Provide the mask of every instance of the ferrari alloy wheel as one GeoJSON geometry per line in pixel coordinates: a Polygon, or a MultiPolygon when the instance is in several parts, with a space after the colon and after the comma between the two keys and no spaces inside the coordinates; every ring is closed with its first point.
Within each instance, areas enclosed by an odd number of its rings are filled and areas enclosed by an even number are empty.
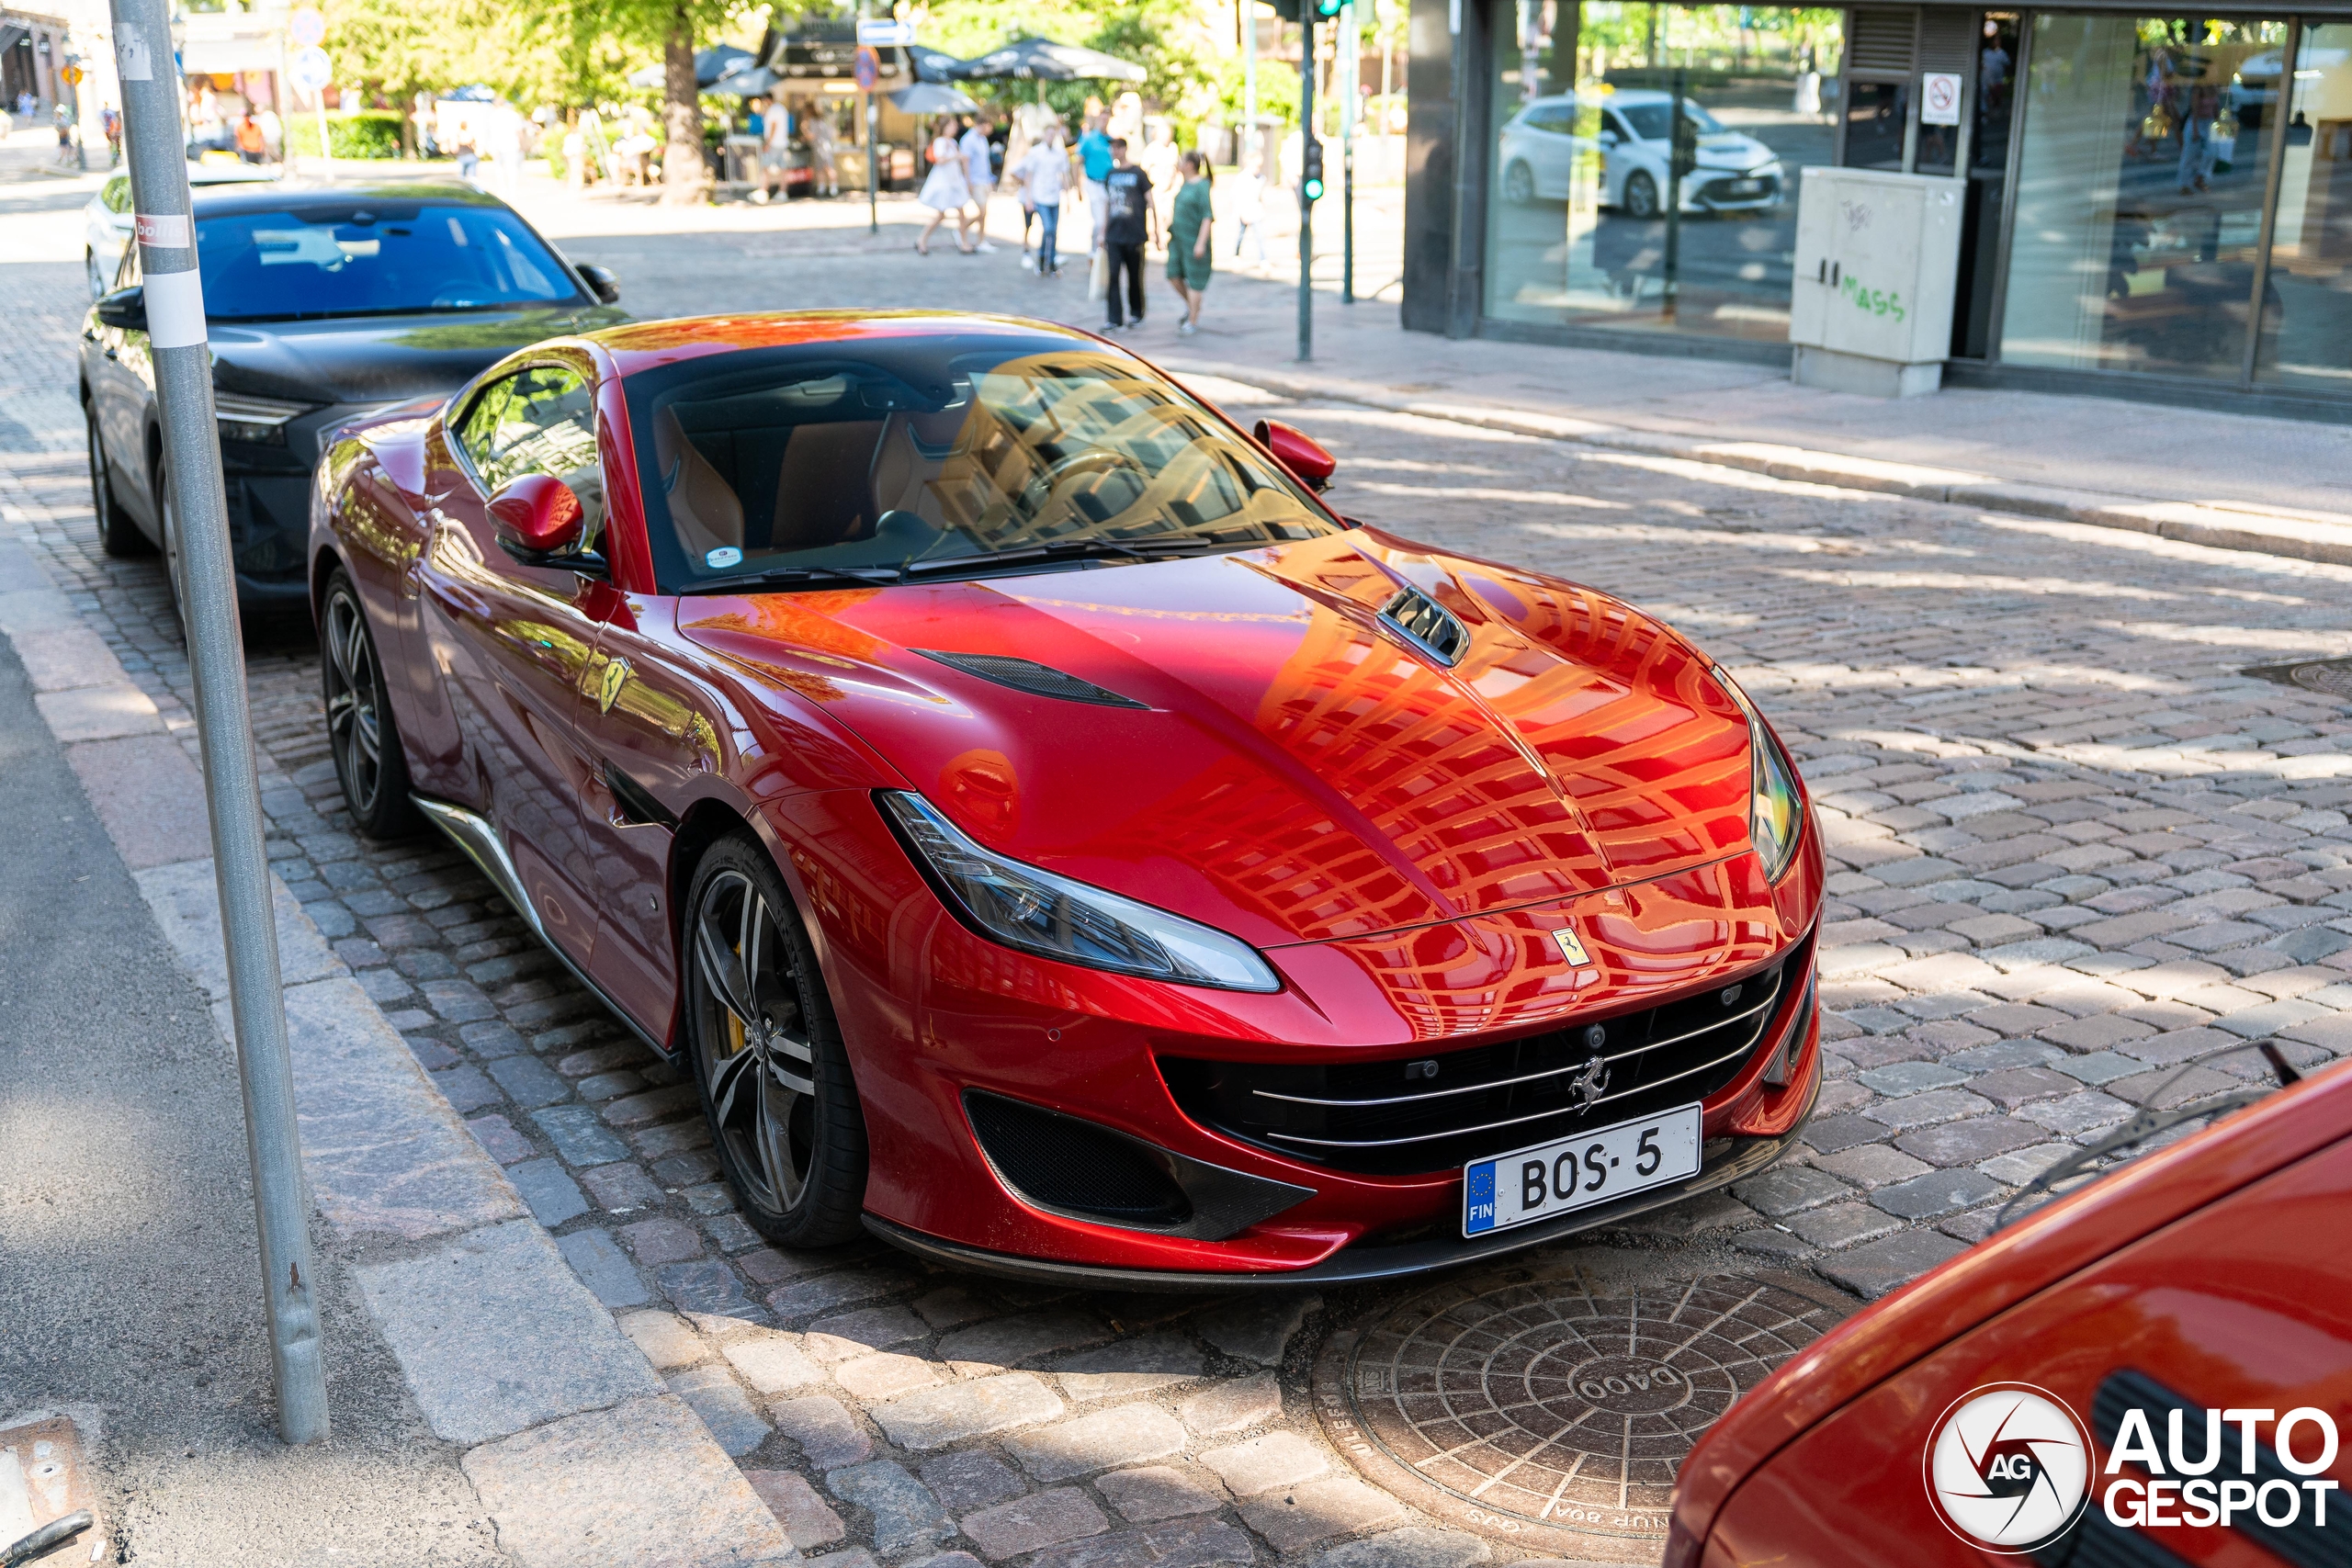
{"type": "Polygon", "coordinates": [[[94,406],[85,409],[90,483],[98,539],[105,553],[114,558],[135,558],[152,555],[155,547],[119,508],[105,456],[97,413],[94,406]]]}
{"type": "Polygon", "coordinates": [[[359,830],[373,839],[401,837],[414,823],[404,756],[394,718],[384,693],[381,668],[359,598],[349,576],[339,567],[331,577],[321,620],[322,695],[332,755],[345,798],[359,830]]]}
{"type": "Polygon", "coordinates": [[[867,1160],[864,1120],[831,1008],[796,906],[761,845],[745,835],[720,840],[705,857],[690,894],[684,941],[689,1033],[696,1074],[718,1151],[752,1224],[773,1242],[791,1247],[839,1244],[858,1235],[867,1160]]]}
{"type": "Polygon", "coordinates": [[[1661,209],[1656,182],[1647,173],[1636,171],[1628,175],[1623,187],[1622,205],[1626,214],[1632,218],[1645,220],[1657,216],[1661,209]]]}

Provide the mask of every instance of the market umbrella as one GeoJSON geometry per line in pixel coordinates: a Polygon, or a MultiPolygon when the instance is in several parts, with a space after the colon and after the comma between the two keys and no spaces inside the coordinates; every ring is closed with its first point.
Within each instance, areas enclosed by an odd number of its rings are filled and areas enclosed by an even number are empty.
{"type": "Polygon", "coordinates": [[[783,79],[767,68],[753,66],[722,74],[717,81],[702,89],[704,93],[748,97],[773,96],[783,79]]]}
{"type": "MultiPolygon", "coordinates": [[[[737,47],[722,45],[697,51],[695,58],[695,79],[698,87],[710,88],[723,76],[751,69],[756,61],[751,51],[737,47]]],[[[665,69],[662,63],[656,62],[631,73],[628,79],[629,85],[642,89],[660,88],[665,84],[665,69]]]]}
{"type": "Polygon", "coordinates": [[[955,87],[930,82],[920,82],[887,95],[890,103],[901,112],[916,116],[977,113],[981,107],[978,101],[955,87]]]}
{"type": "MultiPolygon", "coordinates": [[[[918,83],[944,84],[954,81],[966,62],[944,51],[919,45],[906,45],[918,83]]],[[[958,112],[952,109],[939,112],[958,112]]]]}
{"type": "Polygon", "coordinates": [[[1101,51],[1032,37],[1023,39],[966,62],[955,72],[959,80],[1013,79],[1045,81],[1107,80],[1142,83],[1147,77],[1143,68],[1101,51]]]}

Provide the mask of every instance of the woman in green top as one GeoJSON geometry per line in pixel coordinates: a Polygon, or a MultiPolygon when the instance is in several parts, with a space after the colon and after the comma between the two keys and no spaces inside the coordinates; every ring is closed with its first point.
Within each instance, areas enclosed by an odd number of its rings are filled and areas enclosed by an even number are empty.
{"type": "Polygon", "coordinates": [[[1186,304],[1186,313],[1177,329],[1180,335],[1194,335],[1212,272],[1211,226],[1212,219],[1211,185],[1203,155],[1194,152],[1185,153],[1179,164],[1184,179],[1174,198],[1169,226],[1168,280],[1186,304]]]}

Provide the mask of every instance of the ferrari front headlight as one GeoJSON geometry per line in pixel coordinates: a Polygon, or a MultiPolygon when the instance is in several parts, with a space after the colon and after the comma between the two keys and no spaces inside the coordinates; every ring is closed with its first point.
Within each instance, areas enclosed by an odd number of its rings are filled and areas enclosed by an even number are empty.
{"type": "Polygon", "coordinates": [[[1745,692],[1720,666],[1714,671],[1715,678],[1746,715],[1751,737],[1751,837],[1769,880],[1777,882],[1792,863],[1803,834],[1803,799],[1795,768],[1745,692]]]}
{"type": "Polygon", "coordinates": [[[967,837],[921,795],[886,791],[877,797],[910,851],[968,926],[986,937],[1023,952],[1088,967],[1170,982],[1247,992],[1277,992],[1282,982],[1256,950],[1232,936],[1140,902],[999,855],[967,837]]]}

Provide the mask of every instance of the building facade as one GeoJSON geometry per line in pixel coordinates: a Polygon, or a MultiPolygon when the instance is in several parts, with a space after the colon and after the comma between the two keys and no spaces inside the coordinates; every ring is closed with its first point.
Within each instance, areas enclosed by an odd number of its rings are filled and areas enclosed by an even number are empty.
{"type": "Polygon", "coordinates": [[[0,7],[0,107],[14,113],[29,98],[33,114],[46,115],[65,88],[60,73],[71,61],[68,21],[63,16],[13,7],[0,7]]]}
{"type": "Polygon", "coordinates": [[[2081,3],[2061,7],[1681,6],[1611,0],[1412,0],[1405,306],[1407,327],[1442,333],[1785,361],[1800,173],[1816,164],[1964,177],[1966,200],[1946,383],[2076,390],[2342,421],[2352,418],[2352,9],[2158,13],[2146,5],[2081,3]],[[1679,166],[1668,156],[1678,95],[1698,132],[1679,166]]]}

